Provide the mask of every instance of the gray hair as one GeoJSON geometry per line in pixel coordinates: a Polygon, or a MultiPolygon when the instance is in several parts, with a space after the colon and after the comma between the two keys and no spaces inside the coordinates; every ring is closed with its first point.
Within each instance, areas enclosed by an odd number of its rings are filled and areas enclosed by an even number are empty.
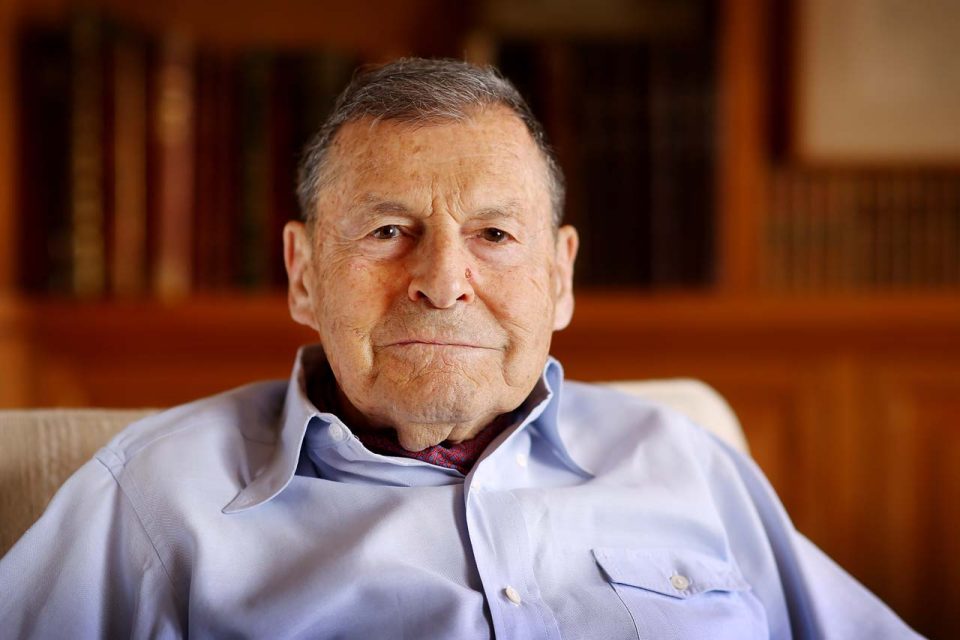
{"type": "Polygon", "coordinates": [[[297,191],[302,219],[308,222],[313,220],[318,204],[318,194],[328,176],[328,151],[338,131],[347,123],[367,118],[422,124],[467,120],[475,109],[499,104],[510,109],[523,123],[543,156],[547,169],[554,227],[559,226],[563,215],[565,192],[564,176],[542,127],[517,89],[494,68],[450,59],[403,58],[385,65],[362,67],[338,98],[332,112],[315,136],[306,146],[299,167],[297,191]]]}

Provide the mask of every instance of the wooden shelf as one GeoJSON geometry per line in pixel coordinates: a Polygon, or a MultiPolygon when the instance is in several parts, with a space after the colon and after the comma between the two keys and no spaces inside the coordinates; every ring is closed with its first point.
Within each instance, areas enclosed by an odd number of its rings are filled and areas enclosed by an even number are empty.
{"type": "MultiPolygon", "coordinates": [[[[86,303],[57,300],[10,298],[0,304],[0,343],[20,361],[29,355],[31,373],[3,378],[18,383],[17,392],[8,387],[14,382],[0,383],[0,396],[9,405],[86,404],[120,406],[158,405],[179,402],[254,379],[287,375],[296,347],[315,340],[315,334],[289,319],[284,295],[194,297],[170,304],[153,300],[86,303]],[[126,380],[121,394],[111,381],[119,372],[139,369],[149,373],[149,385],[126,380]],[[61,389],[47,383],[50,374],[73,380],[61,389]]],[[[960,296],[903,295],[850,298],[766,298],[707,295],[583,291],[577,295],[577,309],[571,327],[555,335],[553,352],[564,362],[570,376],[588,380],[673,375],[704,375],[699,367],[684,371],[699,356],[721,355],[738,361],[857,353],[863,357],[892,352],[933,357],[960,352],[960,296]],[[656,355],[658,367],[651,367],[650,355],[656,355]]]]}
{"type": "Polygon", "coordinates": [[[668,337],[698,344],[715,340],[734,340],[740,345],[791,350],[804,348],[804,341],[815,341],[823,348],[866,348],[887,346],[895,335],[900,344],[934,347],[945,344],[955,346],[960,334],[960,294],[901,294],[806,296],[729,295],[720,293],[694,294],[641,294],[626,292],[582,292],[577,295],[577,308],[571,330],[557,335],[557,343],[567,344],[566,332],[576,337],[595,333],[594,344],[600,341],[616,344],[632,334],[668,337]]]}

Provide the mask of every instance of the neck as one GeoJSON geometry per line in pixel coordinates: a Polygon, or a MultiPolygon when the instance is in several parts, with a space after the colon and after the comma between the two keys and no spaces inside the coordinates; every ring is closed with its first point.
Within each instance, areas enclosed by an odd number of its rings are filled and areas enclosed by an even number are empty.
{"type": "Polygon", "coordinates": [[[454,444],[472,439],[486,427],[498,421],[511,420],[512,412],[484,416],[477,420],[461,422],[407,423],[393,424],[372,419],[354,406],[343,392],[336,380],[328,364],[324,361],[322,370],[316,370],[308,377],[307,392],[309,398],[318,409],[332,413],[338,416],[357,434],[364,431],[370,432],[391,429],[395,431],[399,444],[405,449],[412,452],[419,451],[446,441],[454,444]]]}
{"type": "Polygon", "coordinates": [[[335,395],[337,413],[355,430],[374,430],[393,429],[401,446],[408,451],[416,452],[444,442],[459,443],[472,438],[489,425],[509,414],[488,416],[473,421],[461,422],[401,423],[389,424],[371,419],[355,407],[337,385],[335,395]]]}

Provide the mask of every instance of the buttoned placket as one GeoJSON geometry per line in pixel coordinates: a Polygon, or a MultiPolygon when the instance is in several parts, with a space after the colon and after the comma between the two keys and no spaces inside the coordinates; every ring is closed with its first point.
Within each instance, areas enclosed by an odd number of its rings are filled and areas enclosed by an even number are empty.
{"type": "Polygon", "coordinates": [[[480,461],[467,478],[465,492],[467,526],[476,565],[490,610],[496,637],[560,639],[559,629],[555,616],[543,600],[533,569],[533,555],[529,547],[529,534],[518,502],[512,493],[509,479],[518,477],[517,468],[519,459],[525,461],[530,441],[530,430],[519,430],[490,455],[480,461]],[[513,469],[504,469],[503,465],[512,465],[513,469]]]}

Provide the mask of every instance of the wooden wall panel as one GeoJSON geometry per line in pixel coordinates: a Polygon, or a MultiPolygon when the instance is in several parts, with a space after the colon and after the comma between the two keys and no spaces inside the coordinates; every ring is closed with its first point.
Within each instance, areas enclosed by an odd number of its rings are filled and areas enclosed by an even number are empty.
{"type": "Polygon", "coordinates": [[[864,499],[864,554],[876,560],[863,566],[864,579],[892,606],[918,622],[921,631],[940,637],[960,637],[960,613],[957,596],[935,597],[930,596],[931,575],[936,574],[936,582],[949,585],[960,579],[960,359],[941,356],[935,359],[890,359],[874,364],[865,374],[873,397],[886,399],[864,412],[871,415],[872,429],[863,435],[873,443],[870,469],[863,484],[874,483],[877,489],[864,499]]]}
{"type": "Polygon", "coordinates": [[[29,382],[30,406],[106,406],[131,408],[172,406],[257,380],[289,377],[298,346],[315,341],[315,334],[290,320],[283,298],[268,299],[216,299],[169,307],[156,303],[131,303],[101,307],[78,304],[37,305],[27,323],[33,373],[29,382]]]}
{"type": "Polygon", "coordinates": [[[31,364],[28,356],[29,342],[25,337],[24,310],[21,304],[5,296],[0,291],[0,407],[8,407],[22,405],[29,397],[28,388],[31,375],[31,364]]]}

